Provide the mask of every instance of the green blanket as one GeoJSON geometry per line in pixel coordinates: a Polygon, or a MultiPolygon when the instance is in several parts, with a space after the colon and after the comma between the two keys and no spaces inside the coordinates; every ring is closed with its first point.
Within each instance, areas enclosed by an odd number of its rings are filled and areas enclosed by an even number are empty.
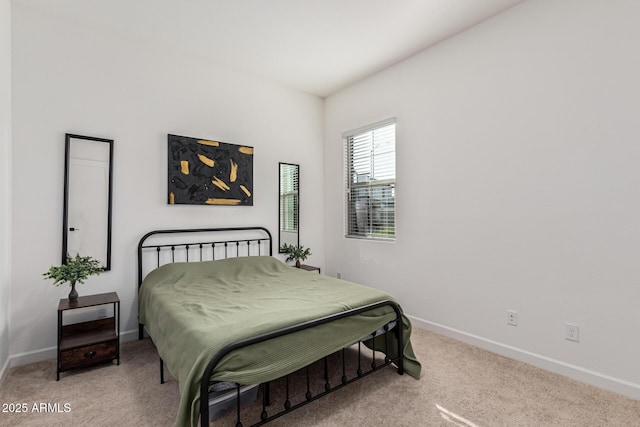
{"type": "MultiPolygon", "coordinates": [[[[353,283],[289,267],[271,256],[235,258],[208,262],[168,264],[153,271],[146,277],[139,291],[139,322],[145,325],[169,371],[179,382],[181,401],[175,426],[196,426],[199,413],[199,382],[207,364],[217,352],[226,346],[237,341],[314,319],[384,300],[393,300],[389,295],[381,291],[353,283]]],[[[211,378],[217,381],[228,381],[243,384],[255,384],[273,380],[295,371],[360,339],[392,320],[396,315],[390,307],[382,307],[375,310],[285,336],[230,353],[219,362],[211,378]]],[[[409,339],[411,328],[409,320],[403,316],[404,356],[404,369],[411,376],[419,379],[421,367],[412,350],[409,339]]]]}

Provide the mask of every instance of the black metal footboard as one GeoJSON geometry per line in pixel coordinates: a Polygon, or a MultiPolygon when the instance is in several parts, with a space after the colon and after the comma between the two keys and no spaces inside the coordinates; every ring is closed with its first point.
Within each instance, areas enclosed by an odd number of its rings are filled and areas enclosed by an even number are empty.
{"type": "MultiPolygon", "coordinates": [[[[213,383],[210,378],[220,360],[229,353],[235,350],[316,326],[359,314],[385,306],[391,306],[396,314],[396,319],[384,326],[382,332],[375,331],[363,340],[375,340],[376,336],[384,335],[385,356],[382,364],[378,365],[376,358],[376,345],[371,345],[372,359],[370,369],[364,371],[361,362],[362,340],[357,343],[358,349],[358,361],[356,373],[350,379],[347,375],[345,361],[345,348],[342,349],[342,376],[339,384],[332,386],[329,381],[327,357],[324,358],[324,391],[313,396],[309,387],[309,372],[307,366],[306,379],[307,388],[304,400],[294,404],[290,401],[289,390],[289,379],[286,375],[286,398],[282,409],[271,414],[268,413],[267,408],[270,404],[269,389],[269,383],[264,384],[262,410],[259,422],[251,424],[255,426],[264,424],[307,404],[366,376],[375,371],[392,363],[396,364],[400,375],[404,374],[403,363],[402,310],[397,303],[387,300],[309,321],[258,336],[236,342],[224,348],[210,361],[205,370],[200,383],[200,418],[201,426],[209,426],[209,391],[213,383]],[[397,357],[390,358],[390,340],[389,335],[395,328],[397,343],[397,357]]],[[[237,395],[236,399],[237,427],[243,426],[241,419],[240,384],[236,384],[237,395]]]]}

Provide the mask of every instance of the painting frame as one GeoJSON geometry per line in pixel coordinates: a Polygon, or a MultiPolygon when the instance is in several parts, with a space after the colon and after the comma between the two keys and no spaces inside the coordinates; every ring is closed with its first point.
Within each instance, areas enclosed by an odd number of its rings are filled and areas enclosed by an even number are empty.
{"type": "Polygon", "coordinates": [[[250,146],[233,144],[215,140],[168,134],[168,204],[173,205],[179,204],[202,205],[253,206],[253,160],[254,148],[250,146]]]}

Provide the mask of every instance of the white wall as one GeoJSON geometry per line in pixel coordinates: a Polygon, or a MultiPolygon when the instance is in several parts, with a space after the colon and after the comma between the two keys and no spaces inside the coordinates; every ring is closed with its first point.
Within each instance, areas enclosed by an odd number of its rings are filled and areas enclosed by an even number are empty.
{"type": "Polygon", "coordinates": [[[35,12],[21,5],[13,6],[13,138],[13,257],[11,315],[11,350],[17,364],[52,356],[56,340],[56,309],[59,298],[67,297],[68,287],[55,288],[40,275],[60,260],[64,155],[64,133],[68,132],[114,139],[114,177],[112,270],[90,280],[77,289],[81,295],[117,290],[122,302],[123,331],[137,330],[136,244],[143,234],[156,228],[258,225],[271,228],[277,253],[278,161],[300,163],[303,184],[302,223],[309,224],[301,232],[302,243],[315,249],[313,264],[324,265],[323,235],[315,223],[322,224],[322,183],[323,124],[323,103],[321,99],[189,57],[121,37],[99,28],[89,28],[80,23],[64,21],[35,12]],[[214,139],[254,147],[254,207],[167,206],[167,133],[214,139]]]}
{"type": "Polygon", "coordinates": [[[418,324],[640,399],[640,344],[636,336],[640,320],[640,270],[637,263],[640,252],[640,132],[638,128],[640,59],[638,53],[640,2],[627,1],[542,0],[526,2],[463,33],[328,98],[325,103],[325,220],[328,274],[342,273],[342,277],[391,291],[418,324]],[[397,242],[388,244],[343,238],[343,185],[341,132],[397,116],[397,242]],[[564,340],[564,322],[580,325],[580,343],[564,340]],[[506,309],[519,311],[519,326],[506,325],[506,309]]]}
{"type": "Polygon", "coordinates": [[[10,0],[0,0],[0,385],[8,367],[9,353],[9,323],[10,275],[11,265],[10,261],[11,217],[11,130],[11,5],[10,0]]]}

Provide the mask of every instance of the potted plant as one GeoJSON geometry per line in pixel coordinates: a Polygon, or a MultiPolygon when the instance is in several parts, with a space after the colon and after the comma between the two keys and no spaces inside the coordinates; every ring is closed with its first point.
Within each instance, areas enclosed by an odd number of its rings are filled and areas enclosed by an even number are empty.
{"type": "Polygon", "coordinates": [[[83,283],[90,275],[98,275],[104,271],[99,261],[89,256],[83,257],[78,254],[73,258],[67,254],[66,263],[59,266],[51,266],[49,270],[42,275],[46,278],[54,280],[53,286],[59,286],[68,282],[71,286],[71,290],[69,294],[69,301],[73,302],[77,301],[78,294],[75,288],[76,283],[83,283]]]}
{"type": "Polygon", "coordinates": [[[281,245],[280,251],[288,255],[286,262],[295,261],[295,265],[298,269],[300,266],[300,261],[303,261],[307,259],[307,257],[311,255],[311,252],[309,248],[305,248],[301,245],[294,245],[285,243],[281,245]]]}

